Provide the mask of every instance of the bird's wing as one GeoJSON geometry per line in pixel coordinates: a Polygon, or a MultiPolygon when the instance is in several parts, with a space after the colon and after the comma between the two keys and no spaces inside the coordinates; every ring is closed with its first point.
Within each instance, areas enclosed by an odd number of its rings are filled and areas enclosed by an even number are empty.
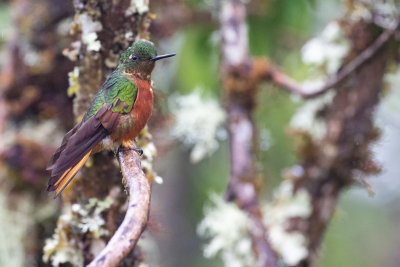
{"type": "Polygon", "coordinates": [[[106,104],[112,111],[117,113],[124,114],[128,113],[132,110],[134,103],[136,99],[138,88],[136,84],[129,79],[122,73],[116,73],[111,76],[107,85],[110,84],[109,86],[105,87],[104,94],[104,99],[106,104]]]}
{"type": "Polygon", "coordinates": [[[91,153],[93,148],[106,137],[107,137],[115,125],[108,122],[112,121],[118,121],[114,118],[119,115],[109,111],[106,107],[102,107],[96,115],[83,122],[77,130],[71,135],[67,139],[57,151],[53,158],[56,161],[47,168],[52,173],[48,183],[47,191],[56,191],[57,196],[65,188],[85,162],[91,153]],[[103,125],[102,121],[105,121],[106,127],[103,125]]]}
{"type": "Polygon", "coordinates": [[[50,160],[46,168],[46,170],[51,170],[53,166],[60,156],[62,151],[64,150],[70,137],[81,127],[82,122],[74,126],[69,132],[68,131],[65,135],[60,146],[53,155],[50,160]]]}
{"type": "Polygon", "coordinates": [[[130,112],[136,99],[138,89],[136,84],[130,80],[120,71],[116,69],[104,83],[98,93],[95,97],[90,107],[84,116],[83,121],[85,121],[96,114],[103,105],[106,105],[111,111],[123,114],[130,112]]]}
{"type": "Polygon", "coordinates": [[[48,184],[47,191],[56,191],[57,196],[66,187],[78,171],[86,161],[95,146],[111,133],[118,123],[119,117],[123,114],[128,113],[133,107],[137,92],[137,86],[126,78],[116,79],[114,73],[103,85],[83,119],[81,123],[74,127],[71,131],[66,134],[61,145],[53,156],[47,169],[52,172],[48,184]]]}

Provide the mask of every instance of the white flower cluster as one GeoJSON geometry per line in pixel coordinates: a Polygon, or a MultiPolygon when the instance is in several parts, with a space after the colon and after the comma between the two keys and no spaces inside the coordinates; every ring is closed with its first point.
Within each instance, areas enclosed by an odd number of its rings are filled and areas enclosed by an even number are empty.
{"type": "Polygon", "coordinates": [[[399,1],[393,0],[358,0],[353,3],[354,7],[351,13],[350,18],[356,21],[363,20],[372,21],[378,25],[384,28],[388,28],[393,26],[399,15],[400,5],[399,1]]]}
{"type": "Polygon", "coordinates": [[[71,206],[65,207],[66,211],[59,218],[55,232],[51,238],[45,241],[43,260],[46,264],[51,259],[52,266],[58,266],[63,263],[69,263],[75,266],[83,266],[83,258],[82,251],[78,247],[77,240],[66,233],[77,230],[80,234],[89,233],[93,236],[91,251],[95,250],[98,252],[101,248],[105,246],[104,242],[99,237],[110,234],[104,228],[105,222],[101,215],[101,213],[112,205],[112,197],[106,197],[103,201],[93,198],[89,199],[88,203],[84,205],[76,203],[71,206]]]}
{"type": "Polygon", "coordinates": [[[69,211],[60,216],[58,220],[57,227],[54,234],[52,238],[46,240],[45,245],[43,249],[43,262],[47,264],[50,260],[52,266],[59,266],[64,263],[69,263],[73,266],[83,266],[84,261],[82,251],[78,249],[75,239],[69,239],[65,230],[70,225],[72,218],[72,214],[70,210],[69,211]]]}
{"type": "MultiPolygon", "coordinates": [[[[197,231],[200,236],[209,239],[208,243],[204,248],[204,256],[208,258],[220,255],[224,262],[225,266],[255,266],[255,261],[252,250],[251,240],[248,234],[248,230],[251,225],[247,215],[242,212],[234,203],[227,203],[219,195],[211,195],[212,206],[206,206],[204,219],[200,222],[197,231]]],[[[291,266],[297,264],[308,255],[307,241],[303,234],[297,231],[287,232],[288,224],[291,218],[307,218],[311,213],[311,202],[308,194],[305,190],[300,190],[293,195],[293,184],[289,181],[284,181],[275,192],[273,202],[262,207],[263,217],[263,222],[268,230],[268,237],[273,247],[285,264],[291,266]]]]}
{"type": "Polygon", "coordinates": [[[302,58],[303,62],[307,64],[311,64],[319,68],[323,68],[324,72],[327,74],[331,74],[337,71],[341,64],[343,59],[347,54],[350,46],[349,42],[346,38],[345,35],[337,21],[331,21],[321,33],[320,35],[310,40],[303,46],[302,51],[302,58]]]}
{"type": "Polygon", "coordinates": [[[147,125],[146,127],[146,137],[148,141],[144,143],[141,147],[143,150],[143,156],[141,160],[141,164],[142,168],[146,174],[146,176],[151,175],[153,176],[154,181],[158,184],[163,184],[163,178],[156,173],[153,168],[153,164],[154,158],[157,154],[157,150],[153,142],[149,140],[152,140],[152,136],[148,131],[147,125]]]}
{"type": "MultiPolygon", "coordinates": [[[[306,90],[312,92],[321,87],[325,82],[327,75],[332,75],[337,72],[342,63],[343,58],[347,55],[350,47],[349,42],[346,38],[338,22],[334,21],[329,23],[319,36],[312,39],[306,43],[302,49],[302,58],[303,62],[312,66],[312,72],[316,77],[311,80],[307,80],[303,82],[302,87],[306,90]]],[[[326,130],[326,126],[324,122],[320,120],[316,120],[315,115],[323,106],[331,102],[335,94],[335,93],[332,89],[330,92],[312,100],[308,100],[296,113],[292,118],[291,123],[291,127],[307,131],[317,140],[320,140],[325,134],[326,130]]]]}
{"type": "Polygon", "coordinates": [[[323,95],[314,99],[310,99],[298,109],[296,113],[292,117],[289,125],[293,128],[303,130],[301,131],[306,131],[312,135],[315,140],[322,140],[326,133],[326,125],[324,121],[315,119],[315,114],[325,105],[329,104],[335,96],[335,91],[331,91],[323,95]]]}
{"type": "Polygon", "coordinates": [[[208,258],[214,257],[220,254],[226,266],[232,267],[255,266],[255,260],[253,256],[250,237],[247,235],[249,225],[249,221],[246,215],[233,203],[227,203],[219,195],[213,194],[211,196],[212,206],[206,206],[205,211],[205,217],[200,223],[197,230],[198,234],[202,237],[210,239],[209,243],[204,248],[204,256],[208,258]]]}
{"type": "Polygon", "coordinates": [[[68,74],[69,87],[67,90],[67,92],[68,96],[72,97],[74,95],[78,93],[80,87],[79,82],[79,67],[75,66],[72,71],[71,70],[68,74]]]}
{"type": "Polygon", "coordinates": [[[304,189],[302,189],[293,194],[293,184],[289,181],[285,181],[274,191],[274,201],[263,208],[263,214],[264,222],[267,227],[270,240],[273,247],[280,255],[284,263],[290,266],[297,265],[302,259],[306,258],[308,254],[307,241],[303,234],[295,231],[291,232],[285,231],[288,227],[289,219],[294,218],[306,218],[310,216],[312,210],[310,196],[304,189]]]}
{"type": "Polygon", "coordinates": [[[137,13],[140,15],[141,15],[149,10],[149,0],[131,0],[130,6],[128,8],[125,12],[125,15],[128,16],[137,13]]]}
{"type": "Polygon", "coordinates": [[[192,162],[197,162],[210,155],[216,151],[219,146],[217,139],[222,139],[226,138],[226,132],[222,125],[225,121],[226,115],[224,111],[220,106],[217,100],[212,98],[202,98],[198,90],[195,90],[194,92],[188,95],[178,96],[173,97],[169,104],[171,111],[175,118],[175,124],[171,131],[172,136],[183,142],[185,145],[193,147],[190,157],[192,162]]]}
{"type": "Polygon", "coordinates": [[[108,209],[112,204],[112,200],[110,197],[106,197],[104,200],[100,201],[94,198],[89,199],[89,203],[83,206],[83,205],[77,203],[73,204],[71,208],[73,214],[78,216],[79,218],[76,223],[76,227],[80,230],[81,233],[92,233],[93,237],[98,238],[105,235],[108,235],[108,231],[103,228],[105,222],[101,214],[104,210],[108,209]]]}
{"type": "Polygon", "coordinates": [[[102,26],[100,22],[98,21],[93,21],[92,17],[85,13],[83,13],[79,15],[79,21],[81,26],[82,36],[82,40],[87,46],[87,50],[90,51],[100,51],[101,45],[100,41],[98,39],[97,32],[98,32],[102,30],[102,26]]]}

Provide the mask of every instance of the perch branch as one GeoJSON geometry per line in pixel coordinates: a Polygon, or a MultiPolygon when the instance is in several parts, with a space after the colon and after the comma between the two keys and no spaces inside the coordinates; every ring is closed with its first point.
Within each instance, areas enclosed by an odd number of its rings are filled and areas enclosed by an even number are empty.
{"type": "Polygon", "coordinates": [[[398,20],[390,27],[383,32],[369,47],[364,50],[356,57],[342,68],[334,77],[328,78],[327,82],[321,87],[312,91],[307,91],[299,84],[277,68],[272,63],[268,62],[268,67],[264,69],[264,73],[260,73],[261,77],[278,85],[292,93],[299,95],[307,99],[316,97],[324,93],[330,89],[337,86],[341,82],[366,62],[372,58],[393,36],[400,26],[400,20],[398,20]]]}
{"type": "Polygon", "coordinates": [[[227,107],[230,142],[231,174],[226,194],[226,198],[231,201],[235,201],[240,209],[247,214],[251,223],[248,230],[252,241],[258,267],[273,267],[278,266],[274,251],[272,249],[268,239],[267,230],[262,221],[262,215],[258,204],[256,184],[256,178],[257,176],[254,164],[253,151],[253,146],[255,138],[255,128],[252,119],[253,106],[257,84],[251,81],[253,76],[253,72],[248,54],[248,43],[245,6],[241,1],[234,0],[230,1],[223,1],[221,12],[222,54],[223,52],[221,71],[224,89],[227,97],[227,107]]]}
{"type": "Polygon", "coordinates": [[[134,248],[146,226],[148,218],[151,191],[149,182],[142,171],[139,154],[132,150],[118,152],[119,159],[123,176],[126,181],[126,188],[128,189],[129,199],[129,205],[124,219],[118,229],[110,240],[107,245],[87,267],[95,267],[106,266],[108,267],[117,266],[122,259],[134,248]]]}

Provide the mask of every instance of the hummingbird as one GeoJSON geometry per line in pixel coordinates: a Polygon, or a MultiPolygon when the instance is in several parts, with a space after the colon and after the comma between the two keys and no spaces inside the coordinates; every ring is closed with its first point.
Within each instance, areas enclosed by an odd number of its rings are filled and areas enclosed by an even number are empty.
{"type": "Polygon", "coordinates": [[[113,149],[118,146],[124,149],[134,149],[132,142],[145,126],[151,114],[153,105],[153,94],[151,78],[151,74],[155,66],[155,61],[174,56],[175,54],[158,55],[154,46],[150,41],[141,40],[134,43],[121,55],[118,66],[102,85],[82,119],[82,121],[69,131],[64,137],[60,146],[50,160],[46,169],[52,173],[48,183],[47,191],[55,191],[57,196],[62,192],[85,163],[90,155],[105,149],[113,149]]]}

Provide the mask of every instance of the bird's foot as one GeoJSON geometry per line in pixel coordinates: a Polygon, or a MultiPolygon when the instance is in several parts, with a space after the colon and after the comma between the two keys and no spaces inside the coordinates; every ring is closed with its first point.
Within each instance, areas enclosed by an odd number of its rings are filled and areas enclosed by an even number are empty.
{"type": "Polygon", "coordinates": [[[119,149],[119,151],[127,151],[132,150],[138,153],[140,157],[141,156],[143,155],[143,149],[142,149],[138,147],[128,147],[120,146],[119,149]]]}

